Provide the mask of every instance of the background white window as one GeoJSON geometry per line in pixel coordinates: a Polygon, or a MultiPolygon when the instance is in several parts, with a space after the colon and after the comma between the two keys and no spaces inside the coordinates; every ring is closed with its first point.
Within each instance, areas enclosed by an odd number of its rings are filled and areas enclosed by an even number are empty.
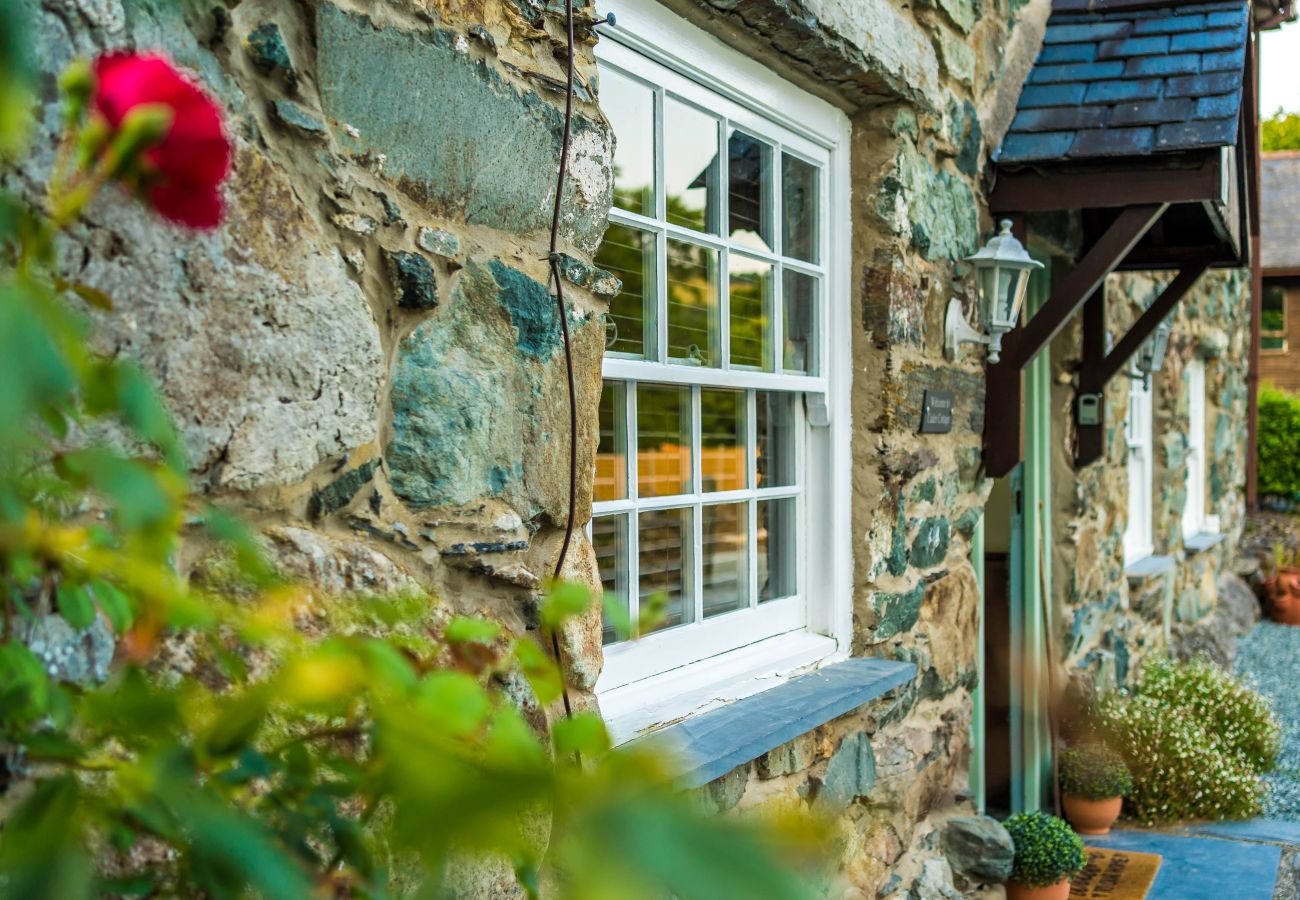
{"type": "Polygon", "coordinates": [[[653,633],[628,642],[606,627],[605,665],[598,687],[605,710],[611,695],[662,675],[747,651],[780,653],[795,641],[815,657],[846,649],[849,596],[847,383],[846,218],[847,121],[842,114],[665,11],[644,5],[632,29],[621,26],[598,45],[599,101],[616,135],[614,210],[595,263],[618,274],[624,289],[609,307],[591,536],[605,587],[635,621],[650,598],[663,597],[666,615],[653,633]]]}
{"type": "Polygon", "coordinates": [[[1136,378],[1131,382],[1126,423],[1128,488],[1128,523],[1123,537],[1125,565],[1129,565],[1152,555],[1154,549],[1152,514],[1153,486],[1153,411],[1151,386],[1146,379],[1136,378]]]}
{"type": "Polygon", "coordinates": [[[1280,285],[1271,284],[1264,287],[1262,295],[1260,328],[1261,336],[1261,350],[1268,351],[1286,352],[1288,348],[1286,315],[1287,289],[1280,285]]]}
{"type": "Polygon", "coordinates": [[[1206,531],[1206,504],[1205,500],[1206,478],[1206,414],[1205,369],[1204,362],[1197,356],[1188,363],[1185,373],[1186,387],[1188,394],[1188,441],[1186,465],[1186,500],[1182,520],[1182,529],[1184,536],[1192,536],[1206,531]]]}

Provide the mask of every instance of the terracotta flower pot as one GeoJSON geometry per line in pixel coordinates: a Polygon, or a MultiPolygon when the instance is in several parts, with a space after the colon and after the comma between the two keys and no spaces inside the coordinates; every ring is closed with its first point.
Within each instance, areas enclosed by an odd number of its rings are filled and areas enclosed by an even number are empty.
{"type": "Polygon", "coordinates": [[[1070,889],[1070,880],[1066,878],[1055,884],[1043,887],[1032,887],[1024,885],[1014,880],[1007,881],[1005,885],[1008,900],[1068,900],[1070,889]]]}
{"type": "Polygon", "coordinates": [[[1282,567],[1277,575],[1267,581],[1268,606],[1270,615],[1275,622],[1291,625],[1300,625],[1300,569],[1293,567],[1282,567]]]}
{"type": "Polygon", "coordinates": [[[1117,796],[1100,800],[1090,800],[1081,796],[1065,793],[1062,798],[1065,817],[1080,835],[1103,835],[1108,833],[1120,814],[1122,806],[1122,798],[1117,796]]]}

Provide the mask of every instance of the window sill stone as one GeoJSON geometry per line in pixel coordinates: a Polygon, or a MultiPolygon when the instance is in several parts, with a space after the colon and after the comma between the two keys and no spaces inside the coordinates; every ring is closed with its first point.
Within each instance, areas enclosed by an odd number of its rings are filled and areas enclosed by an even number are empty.
{"type": "Polygon", "coordinates": [[[1203,552],[1212,548],[1225,540],[1227,535],[1220,533],[1202,533],[1184,538],[1184,548],[1189,554],[1203,552]]]}
{"type": "Polygon", "coordinates": [[[760,756],[911,681],[918,671],[913,663],[873,658],[856,658],[836,663],[795,677],[771,689],[707,711],[629,742],[626,746],[644,746],[649,742],[666,747],[683,761],[686,767],[677,780],[681,788],[697,788],[760,756]]]}
{"type": "Polygon", "coordinates": [[[1125,569],[1125,576],[1131,581],[1138,581],[1161,576],[1173,570],[1175,563],[1173,557],[1164,555],[1152,555],[1128,565],[1125,569]]]}

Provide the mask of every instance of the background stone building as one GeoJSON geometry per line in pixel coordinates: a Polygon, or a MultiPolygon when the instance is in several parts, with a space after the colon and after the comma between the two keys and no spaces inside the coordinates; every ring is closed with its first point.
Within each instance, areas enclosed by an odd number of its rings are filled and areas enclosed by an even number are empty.
{"type": "MultiPolygon", "coordinates": [[[[578,12],[574,129],[559,228],[577,395],[577,531],[564,576],[608,589],[633,616],[662,592],[670,625],[638,642],[623,641],[594,614],[562,635],[562,656],[578,708],[599,706],[621,740],[678,720],[703,801],[719,811],[806,801],[838,821],[838,863],[845,897],[908,890],[940,897],[955,877],[939,849],[938,827],[965,796],[981,656],[985,400],[983,354],[944,360],[943,313],[953,295],[975,307],[967,257],[991,230],[984,189],[1048,21],[1047,0],[863,0],[850,4],[636,0],[578,12]],[[952,392],[952,432],[918,434],[925,390],[952,392]],[[692,746],[690,724],[719,713],[737,716],[729,747],[692,746]],[[617,28],[594,24],[613,10],[617,28]]],[[[226,104],[237,148],[226,224],[209,235],[167,230],[130,205],[100,203],[65,252],[76,278],[119,297],[120,308],[101,322],[101,345],[139,357],[159,379],[207,497],[242,510],[280,565],[334,596],[420,588],[432,607],[487,615],[519,633],[537,631],[536,607],[564,536],[570,449],[564,342],[546,263],[569,55],[559,8],[531,0],[157,3],[149,0],[25,0],[39,22],[37,56],[49,70],[46,131],[57,127],[52,76],[74,56],[119,46],[163,49],[226,104]]],[[[1162,553],[1184,560],[1158,587],[1130,587],[1122,557],[1125,383],[1113,384],[1106,460],[1076,476],[1066,454],[1069,400],[1053,386],[1054,593],[1064,658],[1114,685],[1177,624],[1204,619],[1241,518],[1244,280],[1213,275],[1177,315],[1171,357],[1157,377],[1155,530],[1162,553]],[[1230,539],[1193,557],[1180,528],[1189,458],[1186,360],[1204,355],[1206,513],[1230,539]]],[[[1154,279],[1131,275],[1114,281],[1117,323],[1148,301],[1154,279]]],[[[1053,347],[1053,379],[1069,376],[1070,334],[1053,347]]],[[[19,179],[43,179],[51,160],[40,146],[19,179]]],[[[504,871],[483,881],[484,894],[514,895],[504,871]]],[[[202,577],[202,547],[182,557],[202,577]]],[[[1068,227],[1051,252],[1071,253],[1068,227]]]]}

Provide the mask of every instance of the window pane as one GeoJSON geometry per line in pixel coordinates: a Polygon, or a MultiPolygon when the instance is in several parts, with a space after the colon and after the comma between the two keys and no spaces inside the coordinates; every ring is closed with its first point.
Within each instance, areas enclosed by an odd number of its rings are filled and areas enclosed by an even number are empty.
{"type": "Polygon", "coordinates": [[[748,503],[704,506],[702,510],[703,539],[702,554],[703,582],[703,614],[705,618],[747,606],[748,580],[749,569],[746,550],[748,539],[746,516],[748,503]]]}
{"type": "Polygon", "coordinates": [[[730,362],[737,367],[771,370],[771,352],[772,265],[734,254],[730,258],[729,290],[730,318],[730,362]]]}
{"type": "Polygon", "coordinates": [[[610,69],[601,68],[599,83],[599,98],[601,107],[608,117],[616,138],[614,164],[615,176],[613,205],[629,211],[649,216],[655,215],[653,200],[654,144],[653,117],[653,92],[649,87],[610,69]]]}
{"type": "Polygon", "coordinates": [[[622,290],[610,302],[606,341],[607,351],[647,358],[654,357],[654,315],[655,293],[653,284],[655,241],[652,234],[610,223],[595,258],[595,264],[614,273],[622,281],[622,290]]]}
{"type": "Polygon", "coordinates": [[[795,395],[787,393],[761,392],[756,393],[756,429],[757,443],[756,454],[757,486],[761,488],[785,486],[792,486],[796,483],[795,462],[795,395]]]}
{"type": "MultiPolygon", "coordinates": [[[[630,616],[630,584],[628,568],[628,519],[625,515],[596,516],[592,520],[592,540],[604,592],[616,598],[620,607],[630,616]]],[[[611,622],[606,618],[603,625],[603,644],[610,644],[620,639],[611,622]]]]}
{"type": "Polygon", "coordinates": [[[1279,333],[1285,331],[1285,290],[1279,285],[1268,285],[1264,289],[1261,305],[1262,309],[1260,323],[1261,331],[1279,333]]]}
{"type": "Polygon", "coordinates": [[[608,382],[604,382],[599,408],[599,439],[593,497],[595,501],[617,500],[627,497],[627,459],[626,410],[625,403],[626,385],[622,382],[608,382]]]}
{"type": "Polygon", "coordinates": [[[758,565],[759,603],[797,594],[795,498],[758,502],[757,543],[758,565]]]}
{"type": "Polygon", "coordinates": [[[819,347],[817,293],[818,287],[817,278],[787,269],[783,272],[783,365],[785,370],[813,375],[818,374],[819,347]]]}
{"type": "Polygon", "coordinates": [[[661,620],[650,631],[686,623],[692,621],[694,609],[690,588],[691,509],[669,509],[640,513],[638,527],[640,580],[639,593],[642,611],[653,607],[655,595],[661,595],[664,601],[661,620]]]}
{"type": "Polygon", "coordinates": [[[637,390],[637,476],[638,492],[641,497],[670,496],[689,492],[691,472],[690,427],[690,390],[685,388],[642,385],[637,390]]]}
{"type": "Polygon", "coordinates": [[[668,244],[667,279],[668,356],[673,362],[703,366],[717,366],[719,357],[719,309],[718,252],[683,242],[670,240],[668,244]]]}
{"type": "Polygon", "coordinates": [[[728,171],[729,235],[740,245],[771,251],[773,242],[771,219],[772,170],[772,146],[740,131],[732,130],[728,142],[728,171]]]}
{"type": "Polygon", "coordinates": [[[1269,336],[1261,336],[1261,349],[1266,350],[1287,350],[1287,343],[1285,337],[1269,336]]]}
{"type": "Polygon", "coordinates": [[[817,263],[819,256],[818,226],[819,222],[819,173],[815,166],[787,154],[782,154],[782,230],[783,252],[786,256],[817,263]]]}
{"type": "Polygon", "coordinates": [[[740,490],[746,487],[746,456],[744,422],[745,394],[740,391],[712,390],[705,389],[701,391],[701,447],[702,492],[740,490]]]}
{"type": "Polygon", "coordinates": [[[717,201],[720,175],[719,169],[718,122],[712,117],[669,97],[664,100],[664,143],[666,206],[667,219],[670,223],[714,234],[718,233],[717,201]]]}

